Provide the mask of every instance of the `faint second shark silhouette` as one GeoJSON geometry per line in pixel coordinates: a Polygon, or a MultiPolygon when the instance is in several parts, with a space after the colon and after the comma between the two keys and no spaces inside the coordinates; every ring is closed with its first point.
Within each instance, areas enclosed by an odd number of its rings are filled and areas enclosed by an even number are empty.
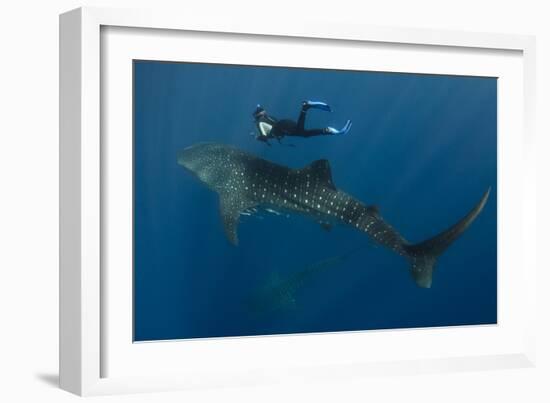
{"type": "Polygon", "coordinates": [[[337,267],[342,264],[353,255],[362,249],[367,245],[362,245],[344,254],[323,259],[307,265],[302,269],[295,272],[281,279],[276,272],[272,272],[266,283],[254,290],[246,303],[253,312],[259,314],[295,308],[296,304],[296,292],[308,282],[312,281],[314,277],[329,269],[337,267]]]}

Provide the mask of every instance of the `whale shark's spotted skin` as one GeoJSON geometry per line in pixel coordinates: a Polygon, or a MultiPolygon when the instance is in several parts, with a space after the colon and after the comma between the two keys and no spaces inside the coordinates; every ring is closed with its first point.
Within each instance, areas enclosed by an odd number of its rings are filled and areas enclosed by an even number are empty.
{"type": "MultiPolygon", "coordinates": [[[[370,208],[343,192],[336,189],[333,184],[328,160],[319,160],[302,169],[291,169],[253,156],[241,150],[215,144],[203,144],[193,147],[200,147],[203,155],[207,148],[207,156],[199,158],[205,168],[197,175],[220,195],[221,211],[228,237],[232,243],[237,244],[237,222],[241,212],[252,207],[262,206],[310,215],[321,222],[330,221],[339,221],[368,233],[376,240],[399,253],[403,252],[400,246],[406,241],[383,221],[374,208],[370,208]]],[[[183,165],[195,172],[193,158],[187,157],[183,165]]],[[[194,152],[192,147],[184,151],[189,155],[194,152]]]]}
{"type": "Polygon", "coordinates": [[[435,251],[439,254],[466,229],[479,213],[487,200],[489,190],[475,208],[457,224],[438,236],[426,241],[429,251],[420,244],[412,246],[396,231],[382,219],[375,207],[369,207],[336,188],[333,183],[330,166],[327,160],[318,160],[301,169],[294,169],[273,163],[233,147],[214,143],[200,143],[182,150],[178,156],[178,162],[194,174],[211,189],[220,195],[220,212],[227,237],[234,245],[238,244],[237,227],[241,213],[258,206],[308,215],[320,222],[340,222],[367,233],[378,243],[411,260],[411,273],[419,285],[426,287],[431,286],[431,275],[436,258],[435,251]]]}

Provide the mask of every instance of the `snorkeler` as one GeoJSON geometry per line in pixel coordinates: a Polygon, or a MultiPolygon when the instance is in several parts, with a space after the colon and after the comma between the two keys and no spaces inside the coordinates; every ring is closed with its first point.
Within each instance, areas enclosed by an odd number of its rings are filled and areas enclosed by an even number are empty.
{"type": "Polygon", "coordinates": [[[281,139],[286,136],[305,137],[309,137],[323,135],[336,135],[348,133],[352,125],[350,120],[347,121],[343,128],[339,130],[332,127],[328,127],[316,129],[305,129],[305,120],[307,111],[311,108],[327,111],[331,111],[330,106],[324,102],[314,101],[303,101],[299,117],[297,122],[289,119],[283,119],[279,120],[267,114],[266,110],[258,104],[253,114],[258,132],[256,139],[265,142],[269,145],[269,139],[276,139],[280,142],[281,139]]]}

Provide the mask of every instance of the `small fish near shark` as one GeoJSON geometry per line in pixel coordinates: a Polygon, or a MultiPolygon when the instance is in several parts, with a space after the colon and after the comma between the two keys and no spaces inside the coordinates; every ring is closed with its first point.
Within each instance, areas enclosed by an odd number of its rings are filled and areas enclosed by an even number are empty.
{"type": "Polygon", "coordinates": [[[461,219],[446,230],[435,236],[419,243],[410,243],[391,226],[383,220],[376,207],[366,205],[335,187],[329,162],[324,159],[315,161],[301,169],[295,169],[274,163],[234,147],[217,143],[198,143],[178,152],[177,162],[194,175],[209,188],[219,195],[220,212],[226,236],[232,244],[238,245],[237,229],[241,213],[246,212],[258,207],[307,215],[321,223],[332,222],[339,222],[366,233],[377,243],[406,258],[410,265],[410,272],[418,287],[430,288],[432,284],[432,277],[437,258],[467,229],[480,213],[485,205],[490,193],[490,187],[484,194],[476,205],[461,219]]]}

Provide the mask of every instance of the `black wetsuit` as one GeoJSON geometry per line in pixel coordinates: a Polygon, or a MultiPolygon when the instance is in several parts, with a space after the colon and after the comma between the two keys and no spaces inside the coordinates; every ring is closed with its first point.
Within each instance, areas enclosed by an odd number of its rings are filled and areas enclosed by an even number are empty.
{"type": "Polygon", "coordinates": [[[321,135],[327,135],[331,134],[327,128],[305,129],[305,120],[307,112],[309,108],[307,104],[303,104],[300,113],[299,117],[297,122],[290,119],[284,119],[278,120],[266,114],[258,118],[256,123],[260,133],[264,133],[260,127],[260,123],[264,123],[272,127],[269,133],[258,137],[265,137],[266,141],[269,138],[275,138],[279,140],[286,136],[311,137],[321,135]]]}

